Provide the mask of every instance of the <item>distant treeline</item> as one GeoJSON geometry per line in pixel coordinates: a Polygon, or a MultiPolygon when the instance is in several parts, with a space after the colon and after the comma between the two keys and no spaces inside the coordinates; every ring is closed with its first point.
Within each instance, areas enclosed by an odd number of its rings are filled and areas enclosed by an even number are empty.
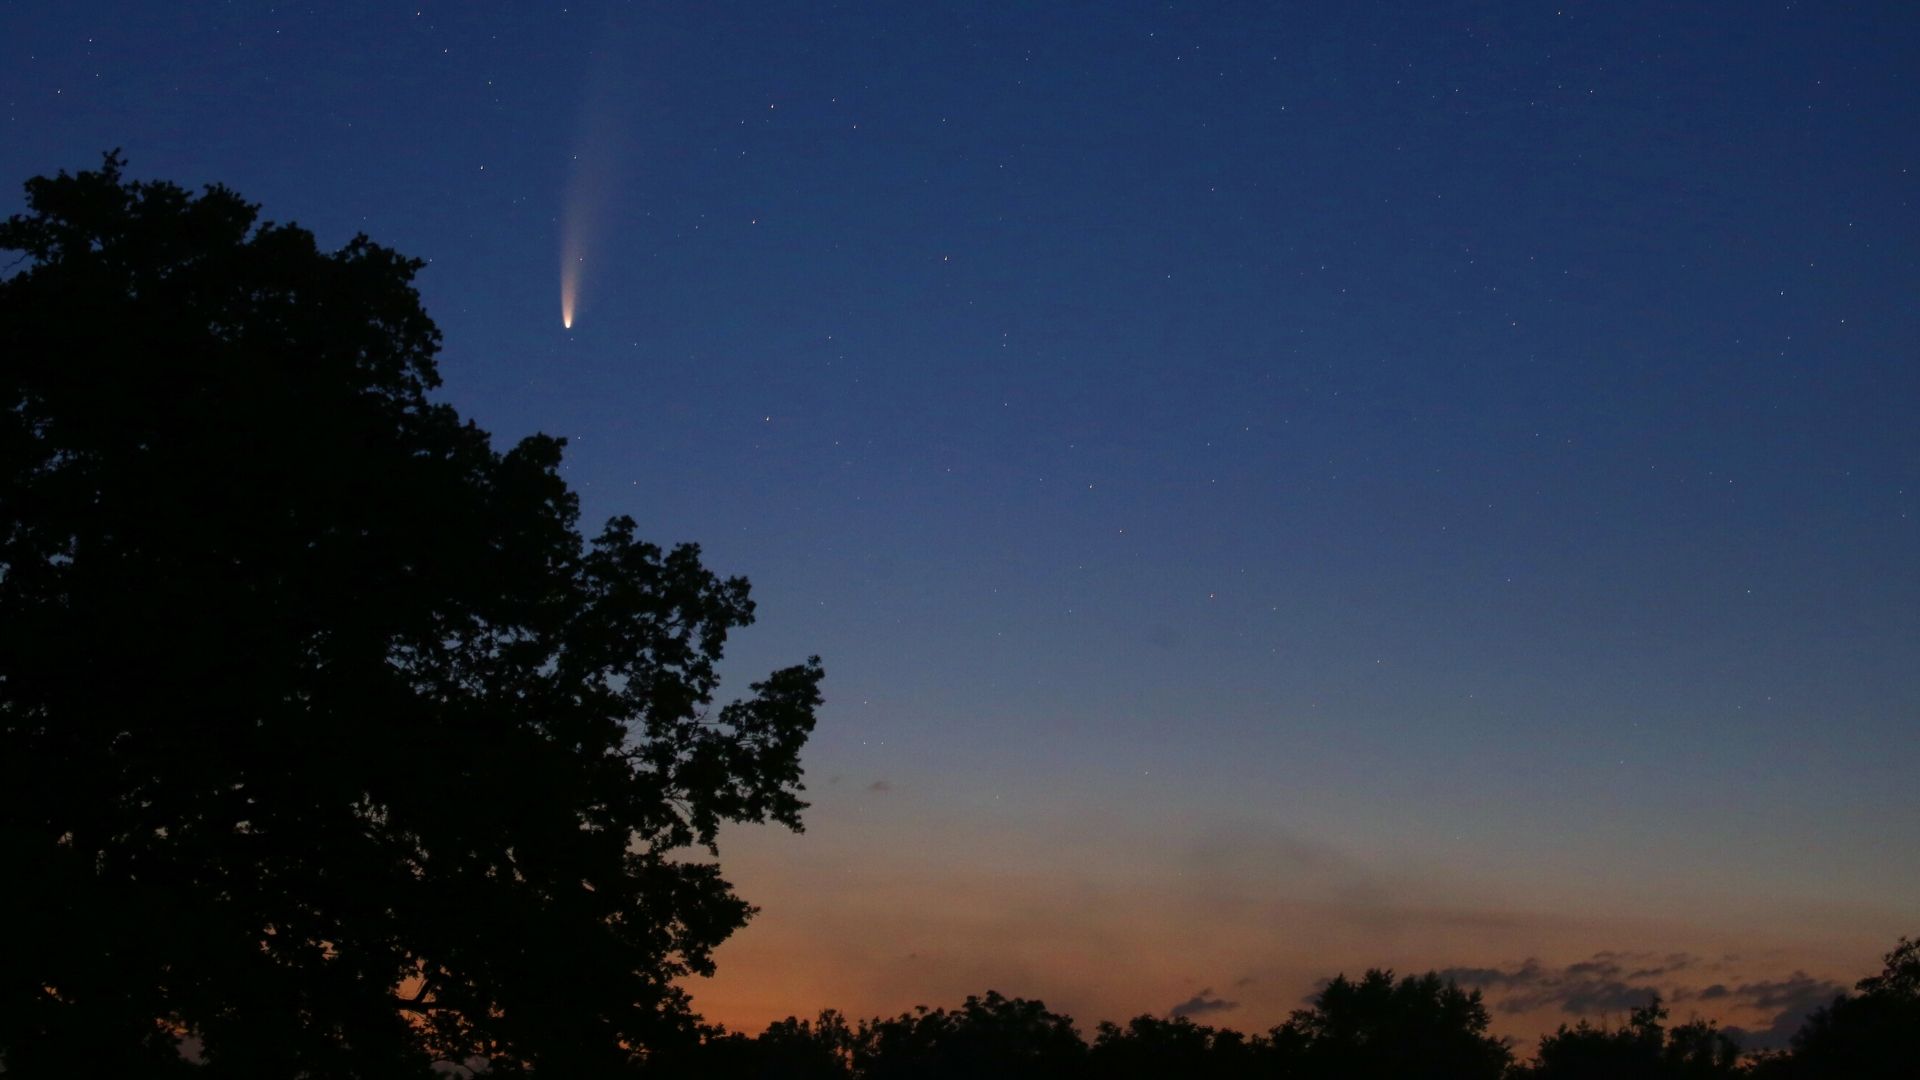
{"type": "Polygon", "coordinates": [[[1372,969],[1359,979],[1336,978],[1290,1019],[1265,1033],[1250,1035],[1177,1017],[1138,1016],[1122,1026],[1103,1021],[1087,1041],[1068,1016],[1048,1010],[1042,1002],[987,993],[951,1010],[921,1008],[894,1018],[853,1021],[831,1010],[810,1021],[789,1017],[753,1037],[715,1029],[682,1048],[651,1054],[651,1075],[779,1080],[920,1080],[1072,1078],[1076,1080],[1268,1080],[1640,1080],[1712,1080],[1716,1078],[1872,1080],[1920,1078],[1920,941],[1903,940],[1886,958],[1885,970],[1809,1016],[1787,1049],[1745,1054],[1733,1036],[1702,1020],[1671,1026],[1657,996],[1615,1028],[1582,1022],[1544,1036],[1525,1060],[1508,1041],[1488,1034],[1490,1017],[1478,991],[1465,990],[1436,973],[1395,979],[1391,972],[1372,969]]]}

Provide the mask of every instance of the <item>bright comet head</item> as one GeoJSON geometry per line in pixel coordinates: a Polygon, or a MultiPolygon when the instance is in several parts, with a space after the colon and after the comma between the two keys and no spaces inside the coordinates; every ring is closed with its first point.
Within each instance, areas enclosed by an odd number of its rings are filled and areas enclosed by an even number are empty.
{"type": "Polygon", "coordinates": [[[561,276],[561,309],[563,328],[570,329],[574,320],[579,289],[579,260],[574,257],[563,260],[561,276]]]}

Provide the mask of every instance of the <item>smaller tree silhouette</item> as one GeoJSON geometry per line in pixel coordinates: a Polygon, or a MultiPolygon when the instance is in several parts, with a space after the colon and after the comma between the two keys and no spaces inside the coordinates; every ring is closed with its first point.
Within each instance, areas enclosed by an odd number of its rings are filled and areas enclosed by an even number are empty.
{"type": "Polygon", "coordinates": [[[1650,1080],[1712,1080],[1740,1075],[1738,1044],[1708,1022],[1693,1022],[1668,1030],[1663,1024],[1669,1013],[1656,993],[1645,1007],[1634,1008],[1626,1025],[1611,1030],[1582,1021],[1574,1027],[1560,1026],[1556,1032],[1542,1038],[1534,1065],[1516,1071],[1522,1080],[1617,1080],[1621,1078],[1646,1078],[1650,1080]]]}
{"type": "Polygon", "coordinates": [[[1264,1039],[1249,1040],[1240,1032],[1197,1024],[1184,1017],[1160,1018],[1144,1014],[1129,1021],[1124,1028],[1107,1021],[1100,1023],[1089,1057],[1092,1075],[1103,1080],[1160,1080],[1169,1076],[1194,1080],[1227,1080],[1255,1076],[1264,1039]]]}
{"type": "Polygon", "coordinates": [[[855,1072],[866,1080],[969,1080],[987,1076],[1003,1080],[1051,1080],[1084,1076],[1087,1048],[1067,1016],[1048,1011],[1041,1001],[1005,997],[991,990],[983,997],[969,996],[961,1008],[956,1011],[919,1009],[890,1020],[877,1020],[860,1024],[854,1055],[855,1072]]]}
{"type": "Polygon", "coordinates": [[[816,1022],[790,1017],[772,1023],[756,1038],[718,1028],[708,1030],[698,1042],[690,1042],[650,1056],[644,1076],[673,1080],[683,1077],[699,1077],[703,1080],[846,1080],[850,1076],[855,1033],[840,1013],[831,1009],[821,1012],[816,1022]]]}
{"type": "Polygon", "coordinates": [[[1315,997],[1310,1008],[1296,1011],[1286,1023],[1272,1030],[1273,1052],[1280,1075],[1372,1080],[1499,1080],[1513,1059],[1507,1043],[1486,1033],[1491,1020],[1478,991],[1464,991],[1435,972],[1395,980],[1391,971],[1372,969],[1356,982],[1338,975],[1315,997]]]}

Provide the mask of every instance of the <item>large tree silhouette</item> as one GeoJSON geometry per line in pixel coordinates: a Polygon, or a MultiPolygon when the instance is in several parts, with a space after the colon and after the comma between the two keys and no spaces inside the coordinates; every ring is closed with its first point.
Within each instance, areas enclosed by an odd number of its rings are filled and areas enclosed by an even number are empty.
{"type": "Polygon", "coordinates": [[[487,1056],[497,1069],[575,1076],[621,1067],[689,1019],[675,976],[711,969],[711,951],[752,913],[701,853],[723,821],[799,822],[799,754],[819,701],[817,660],[772,673],[743,700],[715,708],[716,666],[729,631],[753,619],[746,581],[710,574],[691,545],[665,550],[640,541],[624,517],[583,542],[557,439],[534,435],[499,453],[486,433],[431,399],[440,339],[410,282],[420,264],[362,238],[326,253],[303,228],[259,223],[256,208],[229,191],[126,181],[114,155],[98,170],[28,182],[28,211],[0,225],[0,247],[20,254],[0,288],[0,861],[9,879],[0,963],[0,1050],[8,1076],[161,1075],[180,1068],[181,1037],[199,1048],[198,1076],[406,1076],[439,1057],[487,1056]]]}
{"type": "Polygon", "coordinates": [[[1304,1010],[1297,1010],[1287,1022],[1271,1031],[1271,1048],[1284,1075],[1345,1080],[1499,1080],[1513,1058],[1507,1044],[1487,1033],[1491,1020],[1478,991],[1465,991],[1433,972],[1394,980],[1393,973],[1373,968],[1356,981],[1336,975],[1304,1010]]]}

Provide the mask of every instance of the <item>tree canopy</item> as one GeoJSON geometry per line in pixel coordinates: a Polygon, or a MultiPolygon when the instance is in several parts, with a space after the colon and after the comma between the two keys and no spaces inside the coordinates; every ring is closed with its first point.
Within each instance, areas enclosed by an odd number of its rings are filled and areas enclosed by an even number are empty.
{"type": "Polygon", "coordinates": [[[1490,1018],[1478,991],[1466,991],[1433,972],[1395,980],[1391,971],[1373,969],[1355,981],[1336,975],[1309,1005],[1272,1032],[1274,1046],[1282,1059],[1292,1063],[1297,1075],[1362,1080],[1498,1080],[1513,1057],[1505,1042],[1488,1034],[1490,1018]]]}
{"type": "Polygon", "coordinates": [[[1086,1050],[1069,1017],[1049,1011],[1041,1001],[1009,998],[991,990],[983,997],[969,996],[958,1010],[918,1010],[887,1021],[875,1021],[864,1029],[852,1055],[853,1066],[871,1080],[958,1080],[986,1076],[1031,1080],[1078,1075],[1086,1050]]]}
{"type": "Polygon", "coordinates": [[[1633,1009],[1626,1024],[1616,1028],[1599,1027],[1584,1021],[1572,1027],[1562,1025],[1556,1032],[1541,1039],[1535,1064],[1519,1071],[1520,1080],[1612,1080],[1616,1078],[1643,1078],[1647,1080],[1719,1080],[1740,1075],[1738,1044],[1710,1023],[1695,1021],[1670,1029],[1664,1025],[1669,1013],[1656,995],[1647,1005],[1633,1009]]]}
{"type": "Polygon", "coordinates": [[[495,1070],[580,1075],[625,1064],[692,1021],[676,977],[712,970],[712,950],[752,914],[710,861],[722,822],[800,823],[800,752],[820,701],[817,658],[771,673],[739,701],[714,704],[727,634],[754,618],[747,581],[710,573],[693,545],[664,549],[642,541],[626,517],[583,539],[576,498],[559,475],[563,441],[535,434],[500,452],[485,432],[433,397],[441,338],[411,282],[422,265],[362,237],[328,252],[302,227],[269,223],[232,190],[129,181],[112,154],[98,170],[29,180],[26,211],[0,225],[0,247],[19,254],[0,290],[0,833],[12,935],[0,958],[0,1051],[8,1075],[392,1076],[424,1073],[432,1060],[484,1056],[495,1070]]]}

